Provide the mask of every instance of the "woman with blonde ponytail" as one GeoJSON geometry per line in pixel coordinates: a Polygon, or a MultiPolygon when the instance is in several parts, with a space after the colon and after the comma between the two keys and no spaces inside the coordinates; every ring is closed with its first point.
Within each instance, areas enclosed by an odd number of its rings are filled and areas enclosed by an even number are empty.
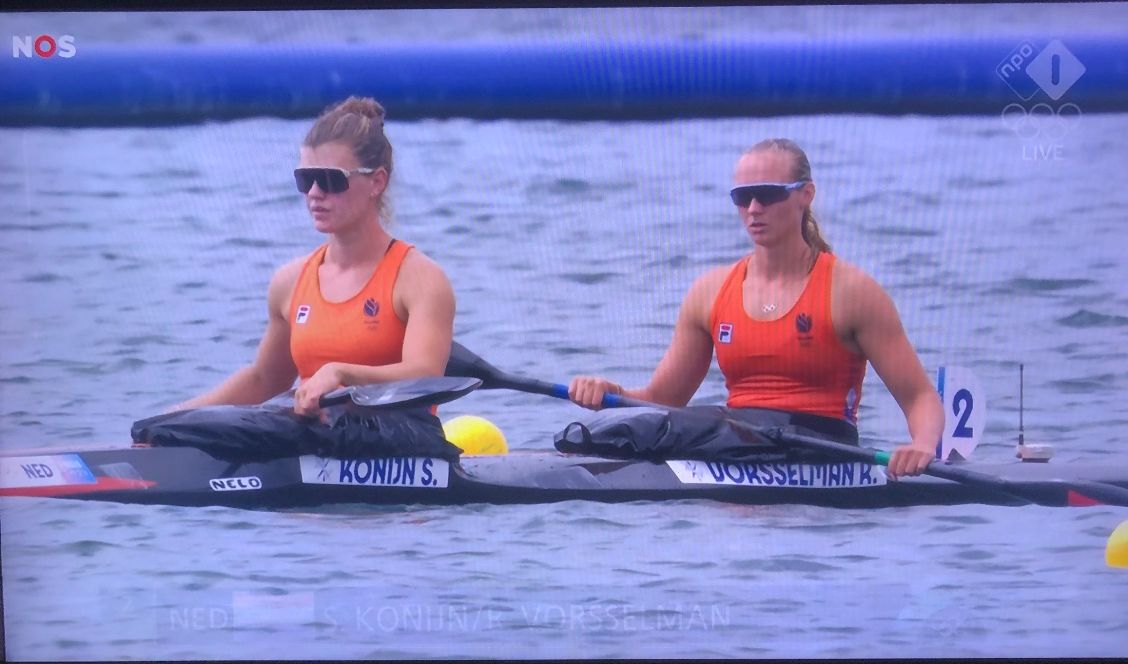
{"type": "Polygon", "coordinates": [[[932,459],[945,422],[941,403],[906,335],[891,298],[877,282],[855,266],[834,257],[811,208],[816,189],[807,155],[790,139],[768,139],[753,146],[737,160],[730,196],[755,249],[734,264],[717,267],[697,279],[684,298],[669,348],[646,387],[626,389],[602,377],[574,377],[569,394],[575,403],[598,410],[606,391],[676,407],[684,407],[702,383],[715,352],[729,392],[726,406],[743,419],[770,411],[776,423],[781,413],[792,418],[791,422],[857,444],[857,414],[867,362],[873,366],[904,412],[911,443],[895,447],[887,469],[891,477],[920,474],[932,459]]]}
{"type": "Polygon", "coordinates": [[[213,390],[177,406],[181,409],[224,404],[257,404],[290,388],[297,377],[301,381],[294,398],[297,414],[316,415],[319,397],[339,387],[444,374],[451,346],[455,303],[452,286],[439,265],[411,245],[395,238],[387,231],[387,190],[393,171],[393,150],[384,130],[384,108],[374,99],[351,97],[327,109],[314,123],[301,145],[293,180],[304,199],[315,228],[326,236],[326,242],[309,254],[297,257],[277,270],[267,290],[268,322],[253,363],[237,371],[213,390]]]}

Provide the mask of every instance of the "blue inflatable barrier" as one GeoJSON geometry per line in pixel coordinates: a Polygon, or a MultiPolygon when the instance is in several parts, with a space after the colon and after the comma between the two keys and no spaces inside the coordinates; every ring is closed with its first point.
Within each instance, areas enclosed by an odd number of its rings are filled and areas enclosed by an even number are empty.
{"type": "Polygon", "coordinates": [[[70,57],[0,59],[0,123],[9,126],[77,126],[167,124],[256,116],[309,117],[350,94],[373,96],[387,106],[391,120],[430,117],[607,119],[842,113],[921,114],[999,113],[1009,103],[1073,103],[1085,112],[1128,110],[1128,36],[1066,36],[1057,41],[955,38],[809,41],[614,43],[602,42],[396,45],[331,47],[285,46],[135,48],[83,45],[70,57]],[[1032,79],[1034,60],[1041,56],[1042,85],[1032,79]]]}

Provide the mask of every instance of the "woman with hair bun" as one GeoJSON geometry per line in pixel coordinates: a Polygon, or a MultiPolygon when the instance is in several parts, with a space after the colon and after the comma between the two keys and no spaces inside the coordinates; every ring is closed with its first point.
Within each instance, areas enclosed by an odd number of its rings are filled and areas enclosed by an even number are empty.
{"type": "Polygon", "coordinates": [[[300,148],[298,168],[293,172],[297,188],[303,194],[315,228],[328,240],[310,254],[296,258],[278,269],[270,281],[267,296],[269,320],[253,363],[240,369],[212,390],[176,406],[176,410],[226,404],[257,404],[292,387],[295,377],[301,380],[294,399],[297,414],[314,415],[321,395],[343,386],[443,375],[452,343],[455,302],[452,286],[440,266],[410,244],[392,237],[386,228],[386,194],[393,167],[393,149],[384,132],[384,108],[372,98],[351,97],[325,110],[308,132],[300,148]]]}

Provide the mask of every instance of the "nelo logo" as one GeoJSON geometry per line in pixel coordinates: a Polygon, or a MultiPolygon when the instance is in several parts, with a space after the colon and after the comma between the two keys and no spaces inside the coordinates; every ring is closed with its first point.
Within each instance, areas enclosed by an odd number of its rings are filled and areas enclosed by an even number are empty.
{"type": "Polygon", "coordinates": [[[43,34],[36,37],[26,36],[12,36],[12,57],[16,58],[37,56],[41,58],[49,58],[53,57],[70,58],[76,55],[75,37],[71,35],[62,35],[57,38],[43,34]]]}
{"type": "Polygon", "coordinates": [[[227,491],[256,490],[262,488],[262,484],[261,479],[256,476],[250,476],[248,477],[218,478],[209,480],[209,486],[214,491],[227,491]]]}

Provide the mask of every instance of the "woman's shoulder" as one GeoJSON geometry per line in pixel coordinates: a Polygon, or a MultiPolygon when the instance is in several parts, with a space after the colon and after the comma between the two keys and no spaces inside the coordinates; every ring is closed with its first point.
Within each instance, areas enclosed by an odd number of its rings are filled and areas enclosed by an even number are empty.
{"type": "Polygon", "coordinates": [[[441,266],[433,259],[417,247],[412,247],[403,258],[396,284],[396,294],[408,303],[412,301],[453,301],[453,286],[441,266]]]}
{"type": "Polygon", "coordinates": [[[422,276],[431,275],[445,277],[445,273],[441,266],[437,262],[416,246],[409,245],[410,248],[404,256],[401,268],[401,273],[413,274],[422,276]]]}
{"type": "Polygon", "coordinates": [[[841,259],[836,259],[832,276],[832,298],[836,299],[843,319],[847,321],[855,320],[860,321],[868,320],[891,310],[893,306],[891,297],[879,282],[860,267],[841,259]]]}
{"type": "Polygon", "coordinates": [[[286,311],[289,307],[290,296],[296,285],[304,266],[309,258],[309,254],[293,258],[276,269],[269,283],[267,296],[268,306],[284,319],[287,315],[286,311]]]}
{"type": "Polygon", "coordinates": [[[277,268],[271,280],[271,284],[288,285],[293,286],[296,282],[304,266],[310,258],[310,254],[306,254],[291,259],[277,268]]]}
{"type": "Polygon", "coordinates": [[[697,277],[691,289],[695,291],[701,291],[708,293],[716,294],[728,278],[747,261],[748,256],[743,256],[739,260],[729,263],[715,266],[697,277]]]}
{"type": "Polygon", "coordinates": [[[699,288],[703,288],[709,290],[717,290],[732,272],[735,266],[734,264],[727,264],[713,267],[697,277],[694,286],[699,288]]]}
{"type": "Polygon", "coordinates": [[[878,286],[877,282],[861,267],[840,257],[834,256],[832,277],[836,286],[843,287],[852,292],[858,289],[866,289],[878,286]]]}
{"type": "Polygon", "coordinates": [[[690,308],[700,320],[706,321],[715,301],[729,276],[741,262],[737,262],[724,265],[715,266],[697,277],[687,293],[685,299],[684,304],[690,308]]]}
{"type": "Polygon", "coordinates": [[[715,266],[710,269],[699,276],[697,281],[702,282],[717,282],[718,284],[726,280],[729,276],[738,271],[745,269],[749,260],[751,255],[747,254],[733,261],[715,266]]]}

